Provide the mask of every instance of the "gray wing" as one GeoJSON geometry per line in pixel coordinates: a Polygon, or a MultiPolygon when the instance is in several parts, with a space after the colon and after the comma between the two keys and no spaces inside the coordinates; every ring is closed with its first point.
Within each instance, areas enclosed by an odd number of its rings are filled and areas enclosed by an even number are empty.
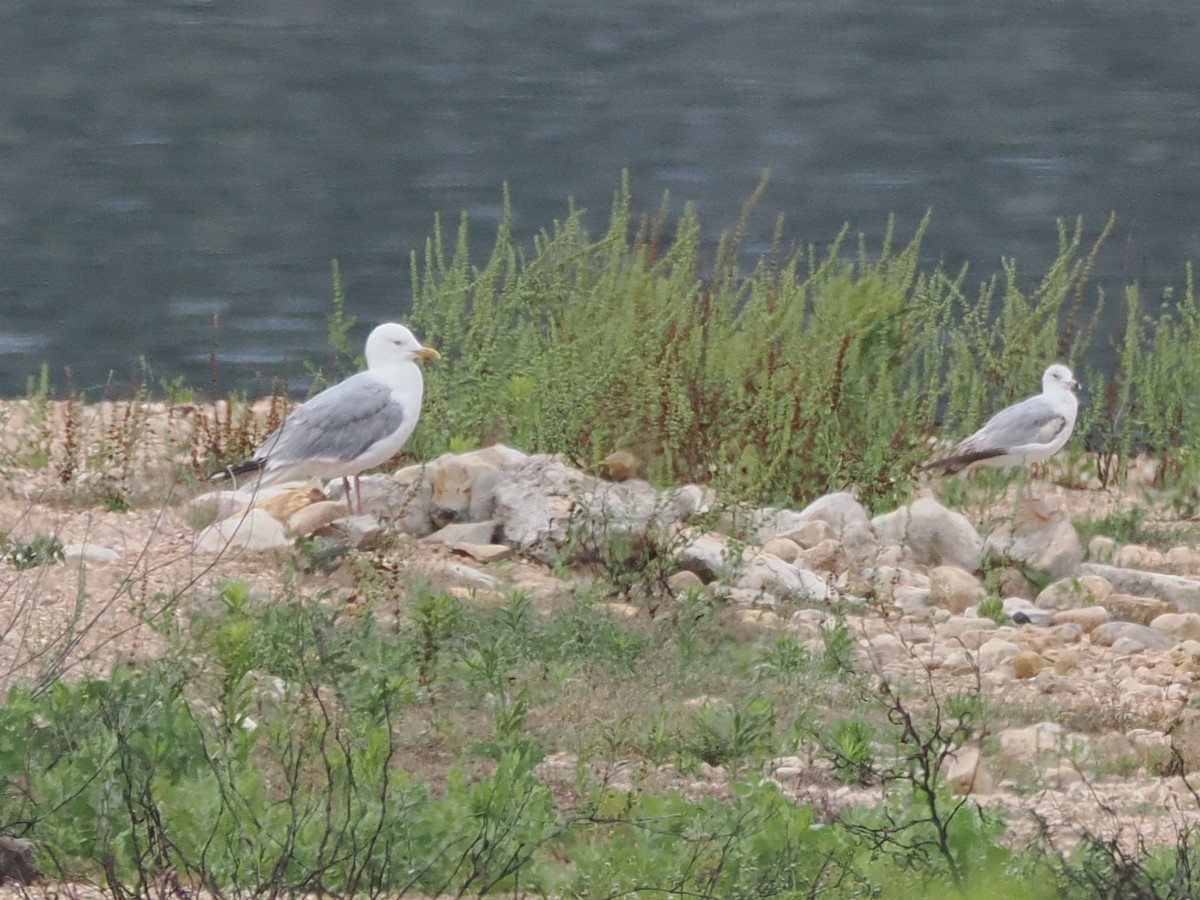
{"type": "Polygon", "coordinates": [[[280,427],[267,438],[255,455],[256,459],[269,458],[273,465],[317,459],[350,460],[365,452],[371,445],[395,432],[406,418],[405,410],[394,399],[390,389],[366,373],[359,373],[311,398],[291,413],[280,427]]]}
{"type": "Polygon", "coordinates": [[[1038,395],[1002,410],[986,423],[980,430],[963,441],[954,451],[955,455],[982,453],[992,455],[1000,455],[1013,448],[1037,444],[1050,444],[1066,425],[1066,419],[1044,396],[1038,395]]]}

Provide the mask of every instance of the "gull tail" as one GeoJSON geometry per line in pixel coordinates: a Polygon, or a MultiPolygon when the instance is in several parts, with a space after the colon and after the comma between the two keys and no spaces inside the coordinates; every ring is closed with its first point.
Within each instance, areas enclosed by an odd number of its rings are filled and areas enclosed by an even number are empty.
{"type": "Polygon", "coordinates": [[[996,451],[977,451],[931,461],[924,464],[920,467],[921,470],[940,469],[946,474],[956,474],[974,464],[997,456],[996,451]]]}
{"type": "Polygon", "coordinates": [[[267,462],[264,458],[246,460],[226,467],[210,474],[208,481],[219,481],[228,478],[235,478],[240,475],[258,472],[262,470],[267,462]]]}

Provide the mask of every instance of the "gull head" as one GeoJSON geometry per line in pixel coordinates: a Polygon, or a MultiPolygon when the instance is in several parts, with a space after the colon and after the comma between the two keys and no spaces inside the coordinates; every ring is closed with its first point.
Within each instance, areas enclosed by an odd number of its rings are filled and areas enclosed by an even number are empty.
{"type": "Polygon", "coordinates": [[[1048,367],[1043,376],[1043,392],[1049,392],[1053,390],[1065,390],[1072,391],[1079,386],[1071,372],[1065,365],[1055,364],[1048,367]]]}
{"type": "Polygon", "coordinates": [[[408,362],[418,359],[436,359],[440,356],[436,350],[422,346],[409,329],[397,323],[386,323],[378,326],[372,331],[367,340],[365,351],[368,369],[408,362]]]}

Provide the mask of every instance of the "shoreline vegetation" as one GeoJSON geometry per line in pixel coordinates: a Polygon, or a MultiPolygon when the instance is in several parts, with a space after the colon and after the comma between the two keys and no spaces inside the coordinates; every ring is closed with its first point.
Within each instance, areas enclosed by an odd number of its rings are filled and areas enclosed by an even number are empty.
{"type": "MultiPolygon", "coordinates": [[[[463,555],[387,529],[369,549],[334,550],[305,534],[269,554],[196,555],[204,474],[249,452],[287,413],[282,396],[204,401],[178,381],[141,386],[133,400],[96,402],[41,371],[23,399],[0,402],[0,690],[0,837],[0,876],[20,870],[4,854],[35,853],[45,881],[121,896],[336,894],[340,896],[1178,898],[1195,895],[1200,797],[1189,778],[1192,756],[1156,744],[1111,754],[1067,748],[1069,733],[1171,731],[1159,715],[1100,709],[1101,725],[1027,694],[1019,707],[980,664],[951,681],[918,663],[919,628],[882,593],[752,602],[681,576],[681,549],[698,534],[719,532],[734,556],[768,542],[738,519],[750,508],[798,508],[845,490],[874,517],[932,494],[918,466],[1002,406],[1035,392],[1050,361],[1071,364],[1087,392],[1071,443],[1039,478],[1084,507],[1071,532],[1124,545],[1192,544],[1200,441],[1200,322],[1190,268],[1179,292],[1148,304],[1133,285],[1115,299],[1088,282],[1113,221],[1089,244],[1081,222],[1059,225],[1059,256],[1030,291],[1021,290],[1015,260],[984,281],[919,262],[928,216],[906,242],[890,230],[878,249],[842,234],[830,248],[777,246],[746,270],[738,242],[763,185],[713,253],[703,251],[696,214],[635,216],[627,181],[616,194],[606,233],[592,237],[574,209],[525,248],[513,244],[508,204],[488,260],[473,266],[466,216],[449,237],[441,223],[412,263],[412,331],[443,358],[427,367],[423,414],[402,461],[418,464],[503,443],[531,454],[553,454],[588,479],[618,450],[663,494],[687,484],[720,500],[690,524],[636,536],[601,529],[556,557],[512,559],[463,573],[463,555]],[[1068,840],[1046,821],[981,804],[955,780],[964,747],[996,754],[999,735],[1057,718],[1065,723],[1062,751],[1087,789],[1120,777],[1175,785],[1168,833],[1146,836],[1098,801],[1068,840]],[[862,635],[890,635],[906,668],[885,664],[862,635]],[[121,544],[117,562],[86,559],[86,543],[121,544]],[[1087,363],[1109,348],[1110,367],[1087,363]]],[[[1016,472],[988,472],[931,486],[976,526],[1015,516],[1016,472]]],[[[1036,597],[1052,579],[988,555],[975,531],[979,591],[974,615],[1015,631],[1003,601],[1017,580],[1036,597]]],[[[349,371],[358,352],[335,264],[330,346],[349,371]]],[[[1041,791],[1020,759],[1003,776],[1015,798],[1041,791]]],[[[313,371],[315,388],[344,374],[313,371]]],[[[822,532],[804,554],[834,541],[822,532]]]]}

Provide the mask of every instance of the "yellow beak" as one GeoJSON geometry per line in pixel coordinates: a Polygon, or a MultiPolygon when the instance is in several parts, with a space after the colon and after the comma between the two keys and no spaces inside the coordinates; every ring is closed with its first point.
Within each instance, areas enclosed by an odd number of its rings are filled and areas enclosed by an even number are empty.
{"type": "Polygon", "coordinates": [[[414,355],[419,358],[428,360],[433,359],[440,359],[440,355],[437,350],[427,347],[422,347],[420,350],[416,351],[414,355]]]}

